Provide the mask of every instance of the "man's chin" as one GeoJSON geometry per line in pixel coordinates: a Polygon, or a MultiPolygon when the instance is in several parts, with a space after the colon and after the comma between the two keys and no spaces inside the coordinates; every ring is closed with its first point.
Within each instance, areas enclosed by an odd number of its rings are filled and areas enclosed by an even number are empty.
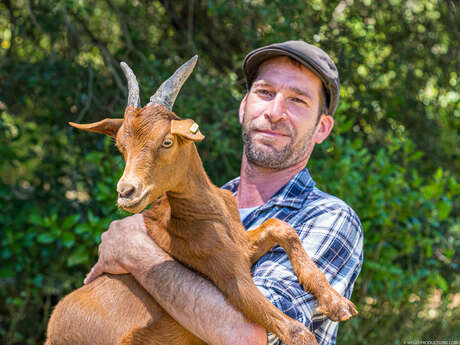
{"type": "Polygon", "coordinates": [[[271,159],[282,159],[291,151],[290,144],[281,145],[276,142],[267,141],[253,141],[253,144],[251,146],[251,150],[259,154],[264,156],[271,157],[271,159]]]}
{"type": "Polygon", "coordinates": [[[279,157],[279,153],[272,148],[268,149],[263,149],[265,150],[259,149],[255,150],[253,149],[244,151],[248,162],[262,168],[277,169],[280,167],[280,163],[283,161],[283,157],[279,157]]]}

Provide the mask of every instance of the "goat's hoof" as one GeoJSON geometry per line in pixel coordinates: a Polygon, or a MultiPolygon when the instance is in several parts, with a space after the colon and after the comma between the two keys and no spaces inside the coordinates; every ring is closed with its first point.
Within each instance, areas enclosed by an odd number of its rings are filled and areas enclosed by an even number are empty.
{"type": "Polygon", "coordinates": [[[290,340],[286,341],[289,345],[318,345],[316,338],[312,332],[311,332],[302,325],[296,325],[292,327],[291,327],[289,331],[289,336],[290,340]]]}
{"type": "Polygon", "coordinates": [[[356,307],[351,301],[337,293],[335,290],[332,290],[330,294],[326,294],[322,296],[319,300],[318,305],[318,310],[325,315],[332,321],[345,321],[358,314],[356,307]]]}
{"type": "Polygon", "coordinates": [[[318,345],[316,338],[313,333],[309,332],[305,334],[304,333],[304,338],[302,342],[302,344],[309,345],[318,345]]]}

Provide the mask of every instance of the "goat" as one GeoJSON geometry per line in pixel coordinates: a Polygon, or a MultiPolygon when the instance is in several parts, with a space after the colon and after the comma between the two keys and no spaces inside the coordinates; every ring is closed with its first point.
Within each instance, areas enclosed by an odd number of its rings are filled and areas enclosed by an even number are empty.
{"type": "MultiPolygon", "coordinates": [[[[160,247],[180,262],[205,275],[221,290],[229,303],[242,312],[247,319],[274,333],[284,342],[291,345],[317,344],[314,335],[302,324],[288,317],[267,300],[252,281],[250,267],[277,242],[285,249],[301,284],[318,299],[318,307],[326,316],[337,321],[346,320],[357,313],[353,303],[340,295],[330,286],[325,276],[315,265],[303,248],[295,230],[286,223],[276,219],[269,219],[256,229],[246,232],[241,222],[236,201],[231,193],[214,186],[206,174],[194,143],[204,139],[197,124],[192,119],[182,119],[172,112],[172,107],[179,91],[198,61],[196,55],[176,71],[157,91],[146,106],[140,107],[139,88],[135,75],[125,62],[121,64],[129,86],[128,102],[123,119],[107,119],[91,124],[70,124],[79,129],[106,134],[116,139],[116,144],[124,157],[126,164],[123,175],[117,184],[118,205],[129,212],[136,213],[151,205],[143,214],[148,233],[160,247]]],[[[46,345],[97,344],[147,344],[166,345],[205,344],[202,340],[194,336],[168,315],[131,275],[113,275],[107,274],[69,294],[54,309],[49,322],[46,345]]]]}

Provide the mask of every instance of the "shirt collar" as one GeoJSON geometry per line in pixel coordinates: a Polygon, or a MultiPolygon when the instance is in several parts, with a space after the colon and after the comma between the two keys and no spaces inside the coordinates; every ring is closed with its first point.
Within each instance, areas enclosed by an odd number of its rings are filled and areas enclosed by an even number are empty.
{"type": "MultiPolygon", "coordinates": [[[[284,186],[274,194],[268,202],[261,206],[259,210],[267,209],[273,206],[289,207],[297,209],[300,209],[310,193],[316,185],[306,167],[297,174],[284,186]]],[[[222,188],[229,190],[235,195],[238,189],[240,177],[238,177],[225,184],[222,188]]]]}

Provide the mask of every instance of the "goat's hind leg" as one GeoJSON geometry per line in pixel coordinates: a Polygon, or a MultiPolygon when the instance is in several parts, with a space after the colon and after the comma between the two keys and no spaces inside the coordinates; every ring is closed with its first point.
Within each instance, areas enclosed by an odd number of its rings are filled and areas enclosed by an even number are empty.
{"type": "Polygon", "coordinates": [[[253,265],[262,256],[276,244],[278,244],[287,252],[295,273],[299,281],[307,292],[312,293],[318,301],[318,309],[330,319],[334,321],[344,321],[354,316],[358,313],[353,303],[335,291],[329,283],[325,276],[311,259],[304,249],[296,231],[288,224],[280,220],[272,218],[266,221],[257,228],[248,232],[251,254],[250,260],[253,265]]]}
{"type": "Polygon", "coordinates": [[[136,328],[124,335],[119,345],[206,345],[202,340],[195,336],[183,327],[176,321],[173,318],[166,314],[162,318],[151,324],[145,327],[136,328]]]}

